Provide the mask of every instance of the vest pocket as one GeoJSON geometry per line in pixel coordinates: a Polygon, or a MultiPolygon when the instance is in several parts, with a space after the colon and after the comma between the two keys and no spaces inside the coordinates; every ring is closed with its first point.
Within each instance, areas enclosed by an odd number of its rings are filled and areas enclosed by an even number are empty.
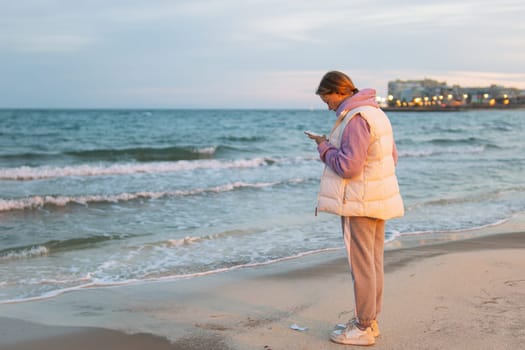
{"type": "Polygon", "coordinates": [[[346,203],[348,201],[355,201],[362,202],[364,199],[364,187],[362,183],[360,182],[349,181],[345,181],[345,187],[344,192],[343,203],[346,203]]]}
{"type": "Polygon", "coordinates": [[[329,167],[325,167],[325,170],[321,179],[320,190],[318,197],[318,211],[330,212],[339,215],[341,214],[344,200],[345,183],[341,177],[334,172],[329,167]]]}

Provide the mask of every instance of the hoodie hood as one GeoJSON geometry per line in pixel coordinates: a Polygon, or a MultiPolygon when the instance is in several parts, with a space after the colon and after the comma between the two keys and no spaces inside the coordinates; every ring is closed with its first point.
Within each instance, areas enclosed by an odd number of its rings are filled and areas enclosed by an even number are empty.
{"type": "Polygon", "coordinates": [[[379,106],[376,101],[376,90],[368,88],[359,91],[359,92],[349,97],[343,101],[337,109],[336,112],[338,118],[344,111],[345,113],[350,110],[358,107],[367,106],[378,108],[379,106]]]}

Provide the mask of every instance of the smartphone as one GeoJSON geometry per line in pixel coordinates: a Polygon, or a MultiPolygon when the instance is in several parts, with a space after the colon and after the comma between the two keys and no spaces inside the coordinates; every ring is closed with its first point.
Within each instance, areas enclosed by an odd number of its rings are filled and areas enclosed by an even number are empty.
{"type": "Polygon", "coordinates": [[[316,133],[315,133],[311,131],[307,130],[308,131],[304,131],[305,134],[311,136],[315,136],[319,137],[323,136],[323,135],[316,133]]]}

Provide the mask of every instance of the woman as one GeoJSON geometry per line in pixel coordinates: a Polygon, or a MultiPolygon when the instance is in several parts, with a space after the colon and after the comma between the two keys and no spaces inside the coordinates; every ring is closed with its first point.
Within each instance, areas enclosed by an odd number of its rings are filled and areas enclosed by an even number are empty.
{"type": "Polygon", "coordinates": [[[383,259],[385,220],[405,215],[395,172],[397,160],[397,152],[389,119],[378,106],[375,100],[375,90],[371,89],[358,90],[348,76],[341,72],[332,71],[325,74],[316,92],[328,106],[329,110],[335,111],[337,118],[328,139],[323,135],[307,135],[316,142],[321,159],[326,165],[322,176],[317,209],[341,216],[343,234],[354,288],[355,308],[356,317],[349,321],[344,329],[335,329],[329,338],[336,343],[358,345],[372,345],[380,333],[376,318],[382,309],[383,285],[383,259]]]}

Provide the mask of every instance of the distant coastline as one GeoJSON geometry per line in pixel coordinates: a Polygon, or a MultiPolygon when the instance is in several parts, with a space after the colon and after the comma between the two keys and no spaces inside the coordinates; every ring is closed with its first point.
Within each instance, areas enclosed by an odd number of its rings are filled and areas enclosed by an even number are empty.
{"type": "Polygon", "coordinates": [[[443,107],[439,106],[417,106],[395,107],[390,107],[386,106],[380,108],[386,112],[456,112],[460,111],[481,110],[499,110],[518,109],[525,108],[525,104],[512,104],[514,105],[476,106],[447,106],[443,107]]]}
{"type": "Polygon", "coordinates": [[[483,87],[464,87],[457,85],[450,86],[446,83],[426,78],[422,80],[403,80],[389,81],[388,86],[388,97],[380,100],[381,104],[385,111],[399,111],[408,112],[412,111],[423,112],[451,112],[486,109],[510,109],[525,108],[525,90],[512,87],[506,87],[494,84],[483,87]]]}

